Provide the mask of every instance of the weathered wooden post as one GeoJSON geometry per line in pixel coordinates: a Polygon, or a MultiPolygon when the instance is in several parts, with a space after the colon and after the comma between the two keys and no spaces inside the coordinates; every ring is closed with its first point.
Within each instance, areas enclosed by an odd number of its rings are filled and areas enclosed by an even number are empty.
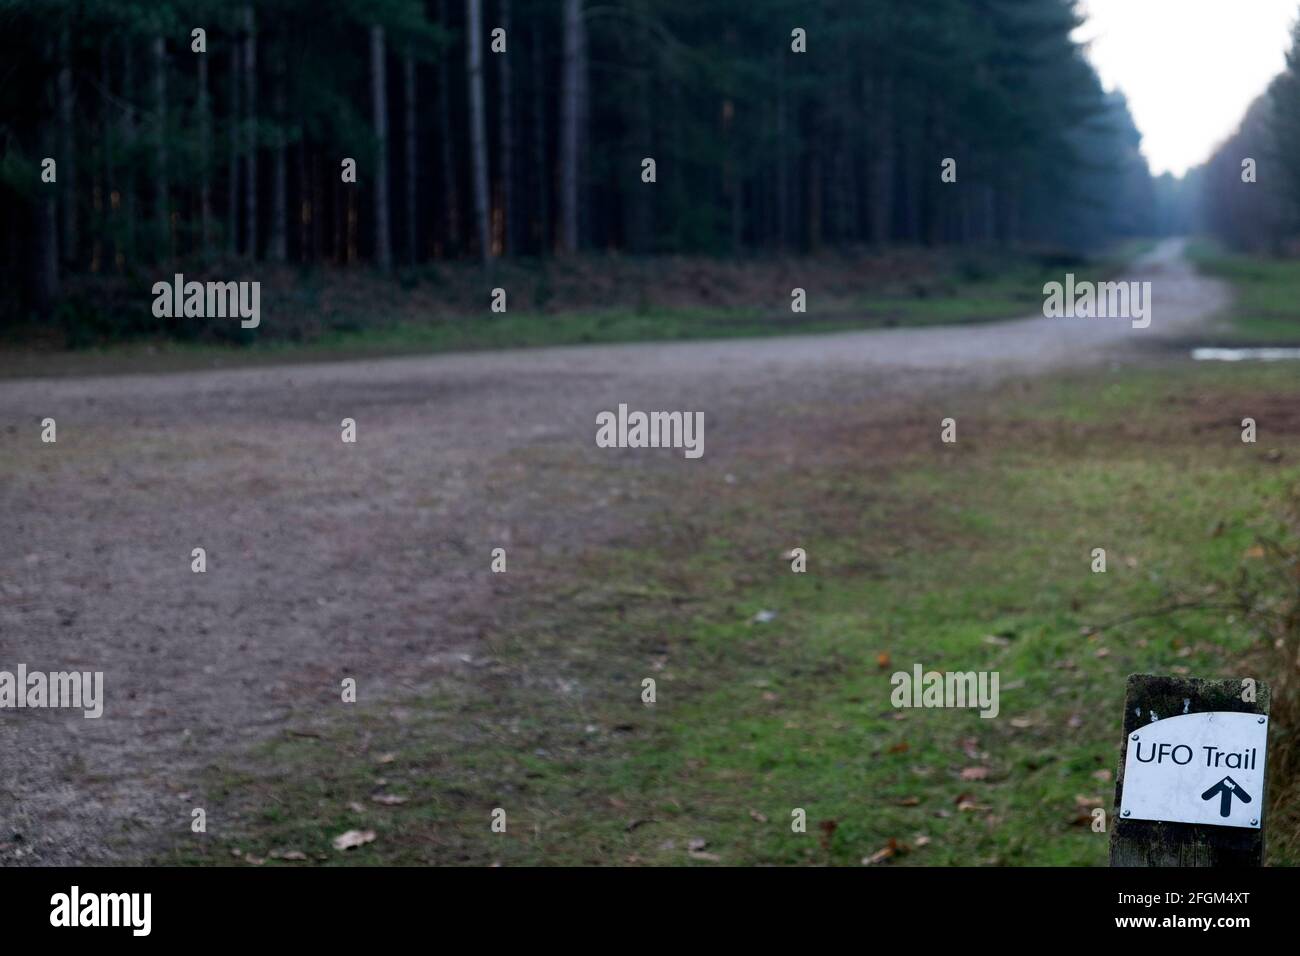
{"type": "Polygon", "coordinates": [[[1214,680],[1133,674],[1128,679],[1110,848],[1110,866],[1242,867],[1262,865],[1264,852],[1265,774],[1270,695],[1267,685],[1250,680],[1214,680]]]}

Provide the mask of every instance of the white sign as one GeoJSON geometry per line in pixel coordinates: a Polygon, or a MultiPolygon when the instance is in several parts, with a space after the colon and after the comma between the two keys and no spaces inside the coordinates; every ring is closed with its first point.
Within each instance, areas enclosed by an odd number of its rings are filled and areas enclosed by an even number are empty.
{"type": "Polygon", "coordinates": [[[1149,723],[1128,735],[1121,809],[1121,818],[1253,828],[1258,829],[1262,823],[1268,718],[1261,715],[1231,712],[1207,712],[1169,717],[1149,723]]]}

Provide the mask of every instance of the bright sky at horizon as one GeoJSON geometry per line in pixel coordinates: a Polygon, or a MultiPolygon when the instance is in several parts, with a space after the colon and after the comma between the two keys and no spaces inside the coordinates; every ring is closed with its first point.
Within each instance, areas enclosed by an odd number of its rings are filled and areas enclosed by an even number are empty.
{"type": "Polygon", "coordinates": [[[1290,28],[1300,10],[1300,0],[1081,0],[1079,10],[1089,18],[1075,36],[1091,45],[1089,54],[1107,90],[1118,88],[1126,95],[1131,113],[1143,137],[1142,149],[1155,175],[1168,171],[1178,175],[1207,159],[1214,148],[1234,131],[1252,100],[1266,89],[1271,79],[1285,67],[1285,54],[1290,44],[1290,28]]]}

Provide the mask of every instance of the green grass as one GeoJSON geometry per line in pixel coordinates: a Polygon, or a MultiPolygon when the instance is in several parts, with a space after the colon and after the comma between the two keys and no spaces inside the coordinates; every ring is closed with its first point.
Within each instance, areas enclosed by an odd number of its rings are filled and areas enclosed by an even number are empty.
{"type": "Polygon", "coordinates": [[[1231,313],[1230,343],[1243,345],[1294,345],[1300,342],[1300,260],[1284,260],[1228,253],[1210,241],[1198,241],[1189,246],[1188,255],[1203,273],[1228,280],[1233,284],[1237,299],[1231,313]]]}
{"type": "MultiPolygon", "coordinates": [[[[1109,809],[1125,678],[1132,671],[1234,676],[1256,640],[1240,621],[1215,610],[1154,616],[1100,631],[1098,625],[1187,596],[1211,598],[1241,565],[1256,534],[1276,531],[1278,509],[1298,471],[1264,455],[1267,446],[1296,461],[1300,440],[1279,425],[1261,446],[1244,445],[1225,412],[1235,401],[1295,405],[1296,381],[1254,368],[1182,366],[1012,386],[986,399],[952,447],[908,439],[906,455],[847,446],[817,467],[757,468],[729,495],[711,498],[698,487],[674,488],[659,529],[619,547],[592,548],[559,572],[544,596],[525,598],[484,641],[486,665],[439,684],[428,696],[390,705],[358,704],[319,738],[286,737],[263,748],[244,771],[213,774],[205,787],[213,833],[177,843],[163,862],[230,862],[232,849],[272,862],[271,851],[293,849],[323,863],[853,864],[895,845],[886,865],[1101,865],[1108,838],[1083,824],[1093,803],[1109,809]],[[893,709],[889,676],[916,663],[928,670],[997,670],[1002,710],[995,720],[952,709],[893,709]],[[330,849],[330,839],[348,829],[374,829],[376,841],[346,854],[330,849]],[[796,543],[809,551],[808,573],[793,574],[780,552],[796,543]],[[1107,574],[1089,570],[1093,547],[1107,549],[1107,574]],[[489,814],[506,809],[507,833],[492,834],[489,814]],[[654,706],[639,700],[647,676],[658,681],[654,706]],[[808,833],[790,831],[795,808],[807,812],[808,833]],[[409,802],[383,807],[369,797],[395,793],[409,802]],[[985,779],[962,779],[966,768],[983,768],[985,779]],[[764,608],[778,615],[766,624],[753,619],[764,608]]],[[[847,424],[867,417],[869,409],[821,409],[847,424]]]]}

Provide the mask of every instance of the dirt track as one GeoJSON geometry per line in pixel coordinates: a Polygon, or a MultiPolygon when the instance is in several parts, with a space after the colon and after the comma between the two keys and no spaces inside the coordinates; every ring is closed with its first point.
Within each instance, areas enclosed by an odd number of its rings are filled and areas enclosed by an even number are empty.
{"type": "MultiPolygon", "coordinates": [[[[187,831],[196,769],[237,761],[242,747],[287,728],[304,728],[338,714],[340,679],[355,676],[368,698],[419,688],[429,674],[462,668],[482,624],[501,612],[506,579],[489,573],[490,551],[498,545],[536,558],[557,556],[591,538],[635,533],[636,516],[609,506],[600,491],[641,460],[594,448],[595,414],[625,401],[633,409],[703,410],[706,422],[704,459],[686,462],[678,452],[654,452],[654,467],[727,471],[739,449],[770,440],[774,411],[810,402],[927,396],[996,378],[1111,358],[1204,321],[1228,303],[1223,285],[1191,274],[1176,243],[1165,243],[1128,278],[1154,281],[1153,325],[1137,331],[1124,319],[1036,319],[960,328],[881,331],[724,342],[581,347],[184,374],[0,382],[0,669],[104,671],[107,701],[99,721],[56,710],[0,710],[0,863],[112,863],[148,849],[159,830],[187,831]],[[58,444],[41,444],[39,422],[57,419],[58,444]],[[208,573],[189,570],[193,547],[207,549],[208,573]],[[339,421],[357,421],[358,443],[341,443],[339,421]],[[554,464],[579,461],[581,474],[554,464]]],[[[528,586],[526,567],[508,586],[528,586]]],[[[779,427],[803,427],[787,413],[779,427]]]]}

